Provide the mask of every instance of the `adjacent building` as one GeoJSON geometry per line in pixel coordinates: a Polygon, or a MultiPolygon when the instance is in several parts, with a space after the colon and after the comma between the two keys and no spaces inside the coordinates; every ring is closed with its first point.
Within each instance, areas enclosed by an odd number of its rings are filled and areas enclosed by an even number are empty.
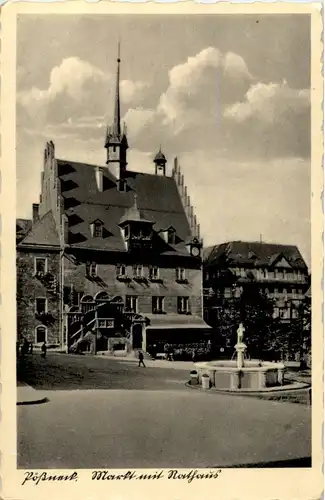
{"type": "Polygon", "coordinates": [[[307,266],[301,254],[296,246],[257,242],[232,241],[204,249],[203,277],[204,285],[204,315],[207,322],[215,327],[215,307],[220,296],[227,300],[239,299],[245,287],[253,281],[258,284],[259,289],[275,301],[274,316],[280,318],[284,323],[297,318],[299,305],[310,286],[310,280],[307,266]]]}
{"type": "Polygon", "coordinates": [[[160,149],[153,159],[152,172],[146,174],[130,170],[128,166],[128,144],[126,128],[121,126],[120,113],[120,59],[118,58],[114,117],[112,125],[107,130],[105,139],[106,159],[102,165],[93,165],[57,158],[53,141],[46,143],[39,204],[33,204],[33,220],[17,220],[17,295],[18,335],[38,345],[45,341],[50,345],[72,350],[89,349],[93,352],[109,350],[115,347],[148,350],[150,345],[188,343],[208,341],[211,330],[203,320],[202,245],[200,231],[177,158],[173,163],[172,174],[168,175],[166,157],[160,149]]]}

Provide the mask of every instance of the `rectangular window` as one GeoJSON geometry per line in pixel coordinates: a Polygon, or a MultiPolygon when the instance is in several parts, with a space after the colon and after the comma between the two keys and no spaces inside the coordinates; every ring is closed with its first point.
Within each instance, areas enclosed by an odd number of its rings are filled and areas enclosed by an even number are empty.
{"type": "Polygon", "coordinates": [[[297,319],[298,317],[298,311],[296,309],[292,309],[292,317],[293,319],[297,319]]]}
{"type": "Polygon", "coordinates": [[[179,281],[185,281],[185,269],[183,268],[178,267],[177,269],[176,267],[176,280],[179,281]]]}
{"type": "Polygon", "coordinates": [[[34,262],[34,266],[35,274],[38,275],[42,275],[46,274],[47,270],[47,260],[46,258],[42,258],[36,257],[34,262]]]}
{"type": "Polygon", "coordinates": [[[99,319],[98,322],[98,327],[101,328],[110,328],[114,327],[114,320],[108,319],[99,319]]]}
{"type": "Polygon", "coordinates": [[[278,297],[278,288],[274,288],[274,296],[275,298],[278,297]]]}
{"type": "Polygon", "coordinates": [[[279,308],[275,307],[277,308],[274,308],[273,318],[274,316],[274,318],[278,318],[279,316],[279,308]]]}
{"type": "Polygon", "coordinates": [[[164,297],[158,296],[153,296],[152,299],[152,313],[154,314],[158,314],[163,312],[164,310],[164,297]]]}
{"type": "Polygon", "coordinates": [[[35,301],[35,312],[38,314],[45,314],[47,311],[47,299],[45,298],[36,298],[35,301]]]}
{"type": "Polygon", "coordinates": [[[178,296],[177,301],[178,314],[185,314],[189,313],[189,297],[179,297],[178,296]]]}
{"type": "Polygon", "coordinates": [[[157,266],[150,266],[149,269],[149,279],[154,280],[160,279],[159,278],[159,267],[157,266]]]}
{"type": "Polygon", "coordinates": [[[227,298],[231,298],[232,296],[232,292],[231,288],[225,288],[224,291],[224,297],[227,298]]]}
{"type": "Polygon", "coordinates": [[[137,307],[138,297],[134,296],[126,296],[126,301],[125,303],[126,311],[129,312],[137,313],[137,307]]]}
{"type": "Polygon", "coordinates": [[[126,266],[123,264],[117,264],[116,269],[116,276],[119,277],[125,277],[126,275],[126,266]]]}
{"type": "Polygon", "coordinates": [[[143,266],[141,265],[134,265],[133,268],[133,274],[134,278],[141,278],[143,275],[143,266]]]}

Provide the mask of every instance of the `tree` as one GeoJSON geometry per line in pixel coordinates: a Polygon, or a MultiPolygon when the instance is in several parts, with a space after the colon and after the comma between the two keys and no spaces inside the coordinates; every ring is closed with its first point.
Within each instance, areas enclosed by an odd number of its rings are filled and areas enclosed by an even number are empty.
{"type": "Polygon", "coordinates": [[[245,332],[244,341],[247,346],[247,351],[249,356],[261,359],[266,356],[270,357],[274,356],[275,335],[277,320],[273,317],[274,305],[274,301],[267,296],[262,290],[252,274],[249,274],[247,282],[241,283],[239,280],[230,270],[226,270],[219,275],[218,282],[218,287],[213,290],[211,294],[206,300],[207,308],[209,311],[209,322],[217,331],[217,342],[218,346],[226,349],[228,355],[232,355],[237,339],[237,330],[241,321],[245,327],[245,332]],[[232,298],[226,298],[218,291],[226,288],[232,289],[232,298]]]}

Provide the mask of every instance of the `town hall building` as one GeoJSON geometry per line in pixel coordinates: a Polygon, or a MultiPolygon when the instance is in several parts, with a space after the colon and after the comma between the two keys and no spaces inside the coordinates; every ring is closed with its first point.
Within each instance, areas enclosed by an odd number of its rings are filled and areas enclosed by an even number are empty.
{"type": "Polygon", "coordinates": [[[188,344],[209,341],[211,329],[203,320],[202,241],[198,224],[177,159],[173,162],[172,174],[168,175],[166,157],[160,149],[154,157],[150,174],[131,171],[128,166],[128,138],[120,118],[120,60],[118,57],[114,117],[112,125],[107,128],[105,140],[106,158],[102,165],[93,165],[58,158],[52,141],[46,143],[39,203],[33,205],[33,221],[17,219],[17,313],[18,339],[23,337],[37,346],[43,343],[72,351],[89,350],[94,353],[119,347],[128,350],[140,349],[147,351],[153,343],[158,349],[165,344],[188,344]]]}

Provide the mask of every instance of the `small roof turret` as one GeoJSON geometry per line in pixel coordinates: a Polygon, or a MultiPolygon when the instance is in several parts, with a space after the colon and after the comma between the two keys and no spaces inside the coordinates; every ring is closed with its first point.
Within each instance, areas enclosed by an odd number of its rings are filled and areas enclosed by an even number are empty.
{"type": "Polygon", "coordinates": [[[161,148],[160,146],[159,150],[155,156],[154,160],[155,164],[157,162],[165,162],[167,161],[165,156],[163,152],[162,153],[161,148]]]}
{"type": "Polygon", "coordinates": [[[137,196],[135,192],[134,194],[134,202],[132,206],[126,210],[125,214],[121,217],[119,224],[119,225],[123,225],[127,222],[140,222],[150,224],[154,224],[153,222],[148,220],[141,216],[141,214],[137,204],[137,196]]]}

